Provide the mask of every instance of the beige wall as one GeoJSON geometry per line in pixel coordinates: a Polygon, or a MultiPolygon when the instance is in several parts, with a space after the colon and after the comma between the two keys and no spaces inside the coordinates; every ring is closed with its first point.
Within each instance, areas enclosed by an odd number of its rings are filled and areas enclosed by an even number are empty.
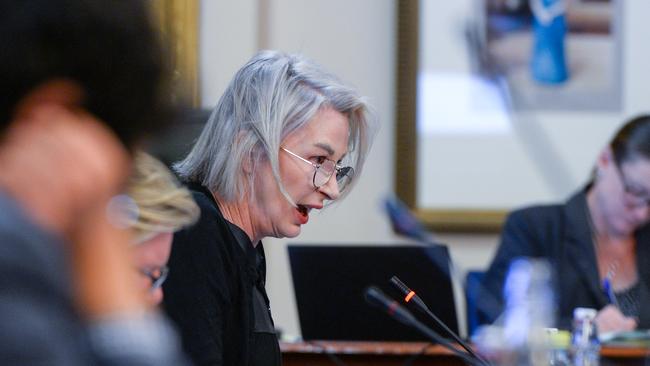
{"type": "MultiPolygon", "coordinates": [[[[208,108],[214,105],[232,74],[252,55],[261,43],[271,48],[302,53],[324,65],[370,98],[380,119],[381,128],[378,134],[365,171],[356,189],[346,200],[314,216],[297,239],[264,240],[269,262],[268,286],[275,320],[278,326],[291,335],[300,334],[286,254],[286,243],[310,242],[317,243],[390,243],[402,240],[392,235],[387,221],[380,208],[380,200],[392,190],[393,162],[395,35],[396,0],[266,0],[268,13],[258,16],[258,0],[203,0],[201,19],[201,76],[203,105],[208,108]],[[259,29],[260,21],[267,26],[259,29]]],[[[650,95],[648,66],[650,62],[650,51],[646,41],[650,26],[646,18],[650,11],[650,3],[646,0],[625,0],[623,30],[625,38],[625,112],[632,113],[648,109],[650,95]]],[[[498,239],[495,235],[466,235],[440,235],[440,239],[450,245],[452,256],[460,270],[484,267],[491,258],[498,239]]],[[[563,114],[561,123],[571,123],[573,119],[585,133],[591,133],[591,124],[599,121],[586,115],[579,116],[563,114]]],[[[579,144],[573,144],[567,148],[575,149],[575,154],[582,154],[579,144]]],[[[603,128],[597,128],[596,133],[603,135],[603,128]]],[[[446,50],[440,49],[440,54],[443,58],[446,50]]]]}

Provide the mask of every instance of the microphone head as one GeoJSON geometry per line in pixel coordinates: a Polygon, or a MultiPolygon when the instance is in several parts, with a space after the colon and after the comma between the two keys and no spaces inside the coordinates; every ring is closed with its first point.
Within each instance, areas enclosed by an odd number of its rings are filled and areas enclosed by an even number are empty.
{"type": "Polygon", "coordinates": [[[378,288],[374,286],[370,286],[364,290],[364,299],[370,304],[378,307],[392,317],[397,320],[407,325],[412,325],[415,319],[412,314],[398,303],[387,296],[378,288]]]}
{"type": "Polygon", "coordinates": [[[395,197],[391,196],[385,199],[385,209],[390,219],[393,230],[396,233],[414,239],[421,241],[428,241],[428,234],[424,227],[410,211],[408,207],[401,201],[395,197]]]}
{"type": "Polygon", "coordinates": [[[397,276],[393,276],[389,281],[394,287],[404,295],[404,302],[409,303],[412,301],[412,303],[416,304],[419,310],[426,312],[429,310],[428,307],[420,297],[410,288],[400,280],[397,276]]]}
{"type": "Polygon", "coordinates": [[[404,295],[410,294],[411,290],[408,286],[407,286],[396,276],[392,276],[390,280],[389,280],[392,285],[397,289],[404,295]]]}
{"type": "Polygon", "coordinates": [[[373,306],[377,306],[383,309],[385,307],[390,303],[387,296],[378,288],[375,286],[370,286],[365,289],[364,294],[365,301],[373,306]]]}

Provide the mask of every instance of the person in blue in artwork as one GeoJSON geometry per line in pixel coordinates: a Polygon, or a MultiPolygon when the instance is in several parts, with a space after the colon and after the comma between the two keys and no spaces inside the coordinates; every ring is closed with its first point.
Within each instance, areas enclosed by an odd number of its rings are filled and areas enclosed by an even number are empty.
{"type": "Polygon", "coordinates": [[[567,32],[566,15],[566,0],[530,0],[529,4],[533,15],[533,49],[530,64],[531,74],[534,80],[541,83],[550,84],[559,84],[564,82],[569,78],[569,74],[565,52],[565,37],[567,32]]]}
{"type": "Polygon", "coordinates": [[[508,216],[502,233],[500,245],[483,281],[484,287],[479,295],[478,303],[492,303],[497,299],[498,308],[480,309],[483,321],[493,322],[503,309],[502,295],[504,280],[510,264],[517,257],[546,258],[554,268],[555,278],[554,288],[557,302],[558,327],[569,328],[574,307],[590,307],[598,310],[596,321],[600,332],[632,330],[638,328],[650,328],[650,307],[642,305],[650,302],[650,228],[648,224],[650,217],[650,116],[644,115],[632,119],[619,129],[611,141],[599,154],[590,180],[564,203],[558,204],[528,207],[514,211],[508,216]]]}

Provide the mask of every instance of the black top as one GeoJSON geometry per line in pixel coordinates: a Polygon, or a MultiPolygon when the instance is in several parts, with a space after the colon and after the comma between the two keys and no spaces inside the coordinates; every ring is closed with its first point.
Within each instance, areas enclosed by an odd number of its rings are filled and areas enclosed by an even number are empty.
{"type": "Polygon", "coordinates": [[[638,282],[630,287],[621,291],[614,293],[619,308],[622,313],[627,316],[632,317],[638,317],[641,309],[640,299],[642,286],[638,282]]]}
{"type": "MultiPolygon", "coordinates": [[[[485,276],[477,303],[482,322],[492,322],[503,310],[503,286],[510,263],[515,257],[530,257],[545,258],[549,260],[555,276],[555,293],[557,305],[558,326],[562,328],[570,328],[573,309],[577,307],[587,307],[601,309],[609,303],[601,284],[589,220],[586,198],[586,188],[573,196],[564,204],[558,205],[535,206],[517,210],[509,215],[502,231],[501,244],[485,276]]],[[[635,295],[641,305],[650,303],[650,292],[648,286],[650,282],[650,225],[646,225],[635,231],[637,268],[639,279],[635,295]]],[[[650,307],[645,306],[638,309],[639,328],[650,328],[650,307]]]]}
{"type": "Polygon", "coordinates": [[[206,188],[199,185],[189,184],[193,196],[201,210],[201,217],[196,224],[175,234],[169,263],[170,273],[164,285],[164,308],[180,329],[184,347],[196,365],[276,366],[281,364],[281,356],[270,313],[269,301],[265,289],[265,261],[262,243],[254,247],[248,237],[241,229],[224,219],[212,195],[206,188]]]}

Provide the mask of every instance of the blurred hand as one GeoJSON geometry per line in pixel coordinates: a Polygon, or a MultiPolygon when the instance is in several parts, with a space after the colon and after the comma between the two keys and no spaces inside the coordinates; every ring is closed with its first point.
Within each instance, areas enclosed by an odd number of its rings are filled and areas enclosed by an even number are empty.
{"type": "Polygon", "coordinates": [[[105,125],[83,110],[46,99],[37,99],[24,107],[9,127],[0,146],[0,186],[14,196],[38,224],[66,238],[75,288],[77,305],[90,318],[99,318],[118,315],[137,314],[146,307],[146,302],[137,285],[137,277],[130,250],[130,236],[126,230],[117,228],[107,218],[106,208],[110,199],[121,191],[130,170],[130,155],[117,138],[105,125]]]}
{"type": "Polygon", "coordinates": [[[126,230],[117,228],[107,218],[105,206],[93,211],[88,212],[84,218],[80,218],[80,222],[71,245],[71,251],[74,278],[77,292],[77,302],[83,312],[90,318],[99,318],[116,315],[124,316],[130,314],[138,314],[149,306],[143,293],[139,286],[139,274],[133,261],[130,233],[126,230]]]}
{"type": "Polygon", "coordinates": [[[637,325],[637,321],[635,318],[627,317],[621,313],[617,307],[613,305],[608,305],[599,311],[595,319],[599,332],[602,333],[618,331],[630,331],[636,329],[637,325]]]}
{"type": "Polygon", "coordinates": [[[0,163],[3,173],[0,177],[0,184],[13,195],[40,224],[67,237],[72,235],[78,222],[79,218],[105,204],[105,200],[118,193],[129,172],[129,155],[114,135],[105,126],[83,111],[72,111],[52,103],[42,103],[30,108],[28,113],[24,113],[8,127],[0,147],[0,163]]]}

